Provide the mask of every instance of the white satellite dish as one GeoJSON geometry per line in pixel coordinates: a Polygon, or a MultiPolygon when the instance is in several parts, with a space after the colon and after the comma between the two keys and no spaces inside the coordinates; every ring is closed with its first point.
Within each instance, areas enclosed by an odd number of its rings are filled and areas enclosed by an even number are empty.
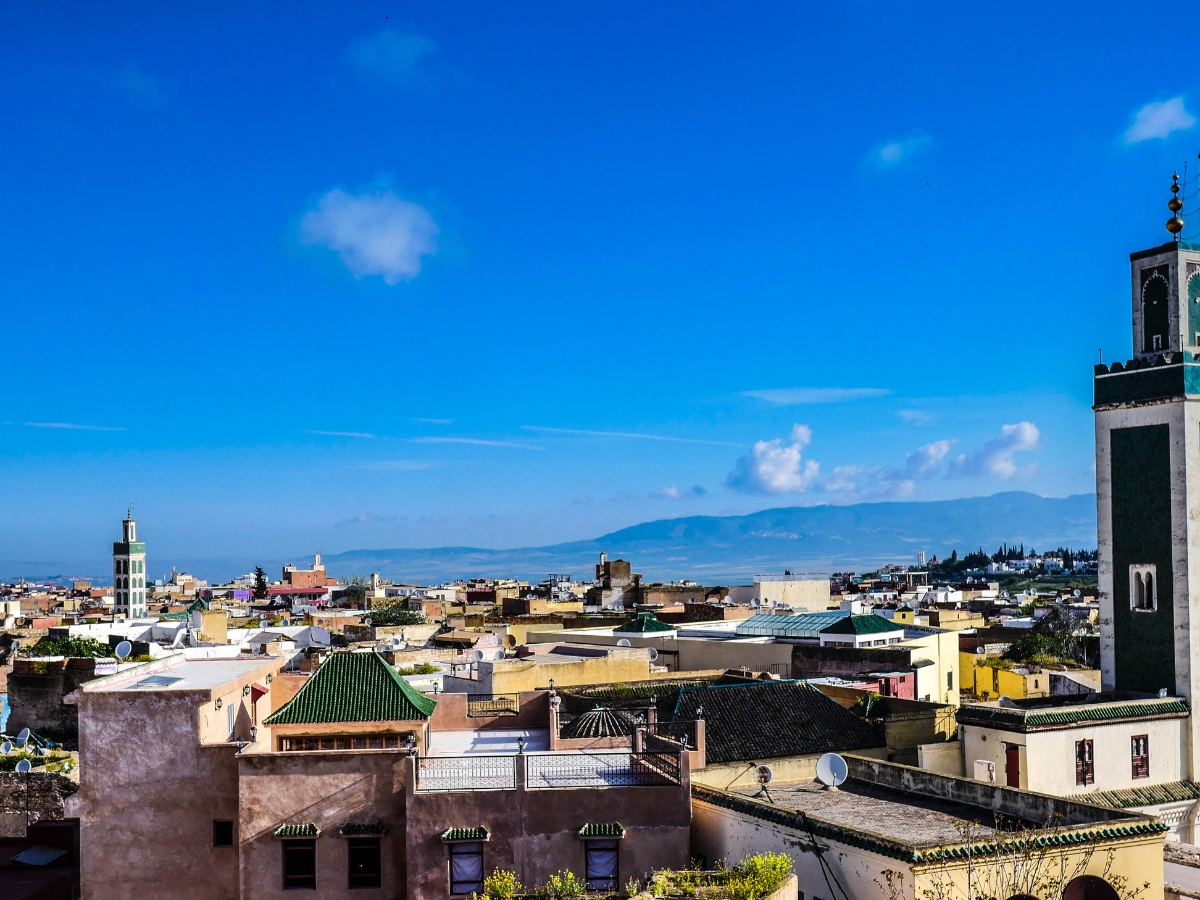
{"type": "Polygon", "coordinates": [[[290,624],[290,620],[286,617],[281,617],[280,622],[281,627],[288,627],[290,624]]]}
{"type": "Polygon", "coordinates": [[[1078,597],[1080,597],[1082,593],[1080,589],[1075,589],[1073,592],[1073,596],[1078,597]]]}
{"type": "Polygon", "coordinates": [[[616,646],[621,647],[631,647],[631,642],[627,639],[623,638],[618,640],[616,646]]]}
{"type": "Polygon", "coordinates": [[[20,774],[28,774],[32,767],[30,761],[26,759],[22,759],[17,762],[16,767],[16,772],[20,774]]]}
{"type": "Polygon", "coordinates": [[[123,640],[116,645],[115,654],[118,659],[122,660],[126,658],[131,654],[132,646],[129,641],[123,640]]]}
{"type": "Polygon", "coordinates": [[[0,753],[6,755],[12,752],[13,748],[13,745],[11,741],[6,741],[0,744],[0,753]]]}
{"type": "Polygon", "coordinates": [[[11,652],[15,653],[15,652],[19,650],[22,645],[20,640],[14,640],[10,646],[11,652]]]}
{"type": "Polygon", "coordinates": [[[391,646],[394,648],[398,648],[402,646],[404,642],[401,638],[397,637],[393,637],[390,642],[391,646]]]}
{"type": "Polygon", "coordinates": [[[500,648],[494,655],[494,660],[502,660],[506,659],[506,654],[504,650],[500,648]]]}
{"type": "Polygon", "coordinates": [[[844,758],[835,753],[825,753],[819,758],[816,768],[816,777],[819,782],[829,788],[835,789],[844,782],[848,776],[848,767],[844,758]]]}
{"type": "Polygon", "coordinates": [[[755,767],[754,772],[755,781],[761,787],[765,787],[771,783],[773,779],[773,771],[770,766],[763,764],[755,767]]]}
{"type": "Polygon", "coordinates": [[[369,626],[372,624],[372,619],[369,617],[367,617],[362,620],[362,624],[369,626]]]}
{"type": "Polygon", "coordinates": [[[659,656],[658,650],[652,647],[648,649],[649,657],[649,661],[653,662],[657,660],[659,656]]]}
{"type": "Polygon", "coordinates": [[[484,660],[484,654],[482,650],[475,649],[471,654],[471,659],[476,662],[484,660]]]}
{"type": "Polygon", "coordinates": [[[29,728],[23,728],[16,738],[16,745],[19,747],[24,747],[29,740],[31,733],[29,728]]]}

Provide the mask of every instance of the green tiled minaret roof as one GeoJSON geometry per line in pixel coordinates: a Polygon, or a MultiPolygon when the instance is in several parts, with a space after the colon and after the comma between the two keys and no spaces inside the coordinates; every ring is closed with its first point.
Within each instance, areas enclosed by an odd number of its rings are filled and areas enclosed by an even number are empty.
{"type": "Polygon", "coordinates": [[[658,621],[653,613],[645,612],[638,614],[634,620],[613,629],[613,633],[645,633],[671,631],[676,629],[672,626],[658,621]]]}
{"type": "Polygon", "coordinates": [[[263,721],[265,725],[310,724],[425,720],[431,716],[437,702],[418,691],[401,678],[379,654],[339,651],[331,654],[290,701],[263,721]]]}

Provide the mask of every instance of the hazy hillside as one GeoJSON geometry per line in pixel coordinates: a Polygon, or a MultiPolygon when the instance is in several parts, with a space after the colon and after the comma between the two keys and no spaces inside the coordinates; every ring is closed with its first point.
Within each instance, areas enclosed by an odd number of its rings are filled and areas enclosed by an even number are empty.
{"type": "Polygon", "coordinates": [[[1039,548],[1061,545],[1090,549],[1096,546],[1095,497],[1091,494],[1048,499],[1026,492],[1008,492],[986,497],[930,502],[898,502],[770,509],[744,516],[717,517],[701,516],[648,522],[588,540],[541,547],[500,550],[461,547],[352,551],[325,557],[328,567],[336,574],[379,570],[387,578],[422,581],[477,576],[509,576],[540,579],[552,571],[590,578],[600,550],[629,560],[647,579],[668,580],[690,577],[709,584],[745,582],[757,572],[862,569],[884,563],[914,561],[917,550],[942,556],[955,549],[961,553],[982,546],[991,552],[1003,541],[1039,548]]]}

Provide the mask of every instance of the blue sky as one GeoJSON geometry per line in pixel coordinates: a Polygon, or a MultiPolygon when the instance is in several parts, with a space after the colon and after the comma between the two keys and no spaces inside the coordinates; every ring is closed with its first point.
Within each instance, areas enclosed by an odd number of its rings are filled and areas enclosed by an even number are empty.
{"type": "Polygon", "coordinates": [[[130,501],[161,569],[173,559],[454,544],[521,546],[588,537],[654,517],[745,512],[769,506],[976,495],[1017,488],[1055,496],[1092,490],[1091,363],[1129,356],[1128,252],[1163,242],[1170,174],[1200,150],[1197,84],[1170,57],[1161,23],[1117,5],[967,9],[960,4],[341,4],[39,5],[8,9],[0,36],[0,164],[7,175],[0,226],[0,291],[5,311],[4,390],[0,395],[0,563],[102,558],[130,501]]]}

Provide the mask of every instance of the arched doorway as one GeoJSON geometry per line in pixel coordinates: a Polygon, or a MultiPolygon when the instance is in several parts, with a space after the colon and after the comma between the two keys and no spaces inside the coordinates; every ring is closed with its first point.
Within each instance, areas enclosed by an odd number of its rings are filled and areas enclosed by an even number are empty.
{"type": "Polygon", "coordinates": [[[1063,900],[1121,900],[1115,889],[1103,879],[1097,876],[1085,875],[1076,878],[1069,883],[1063,895],[1063,900]]]}

